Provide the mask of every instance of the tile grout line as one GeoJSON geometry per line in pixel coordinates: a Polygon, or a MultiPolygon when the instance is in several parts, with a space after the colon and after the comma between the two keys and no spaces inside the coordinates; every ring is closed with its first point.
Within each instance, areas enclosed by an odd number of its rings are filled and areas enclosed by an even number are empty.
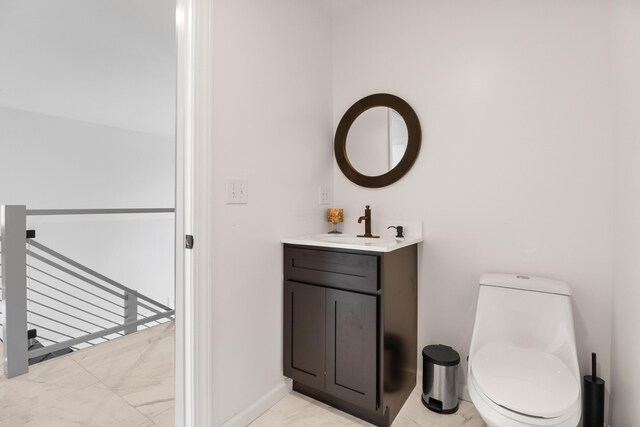
{"type": "MultiPolygon", "coordinates": [[[[157,415],[158,416],[167,412],[171,410],[175,410],[175,404],[174,406],[167,408],[155,415],[157,415]]],[[[155,423],[156,426],[157,424],[153,419],[151,421],[155,423]]]]}
{"type": "MultiPolygon", "coordinates": [[[[96,381],[83,387],[72,388],[68,391],[56,393],[55,397],[33,407],[36,408],[41,407],[65,397],[71,394],[99,384],[115,396],[127,406],[143,417],[144,420],[157,427],[158,425],[151,417],[143,413],[130,403],[126,399],[95,375],[94,373],[73,357],[75,352],[54,358],[43,363],[61,361],[65,359],[74,362],[70,365],[78,367],[96,381]]],[[[149,341],[146,345],[156,344],[169,336],[171,334],[166,330],[172,327],[163,323],[155,327],[164,327],[164,330],[155,337],[155,339],[149,341]]],[[[84,352],[92,353],[93,348],[86,348],[84,352]]],[[[157,414],[158,415],[171,409],[171,407],[165,409],[157,414]]],[[[143,352],[147,353],[148,349],[143,352]]],[[[0,385],[5,382],[1,381],[0,385]]]]}
{"type": "Polygon", "coordinates": [[[63,355],[53,359],[48,360],[52,361],[56,359],[61,359],[67,357],[73,362],[89,374],[93,378],[97,381],[97,383],[93,383],[77,388],[73,388],[66,392],[56,393],[55,397],[45,402],[41,402],[41,403],[29,408],[30,411],[36,408],[45,407],[58,400],[65,397],[78,391],[84,390],[94,386],[98,383],[102,383],[101,381],[79,364],[74,360],[67,355],[63,355]]]}
{"type": "MultiPolygon", "coordinates": [[[[94,378],[108,390],[116,396],[121,400],[128,406],[144,417],[146,419],[154,426],[158,425],[150,418],[128,402],[124,397],[119,394],[108,385],[101,380],[96,376],[88,369],[77,361],[73,360],[74,362],[90,375],[94,378]]],[[[69,356],[71,355],[66,355],[69,356]]]]}

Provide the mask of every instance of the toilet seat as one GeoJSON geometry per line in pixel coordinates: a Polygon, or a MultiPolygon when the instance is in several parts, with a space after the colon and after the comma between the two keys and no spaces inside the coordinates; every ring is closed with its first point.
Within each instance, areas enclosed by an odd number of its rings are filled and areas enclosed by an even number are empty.
{"type": "Polygon", "coordinates": [[[509,411],[522,416],[543,419],[551,419],[562,417],[580,399],[580,387],[578,381],[566,365],[557,357],[549,353],[520,347],[511,344],[494,342],[486,344],[476,352],[470,364],[472,377],[479,392],[494,403],[509,411]]]}

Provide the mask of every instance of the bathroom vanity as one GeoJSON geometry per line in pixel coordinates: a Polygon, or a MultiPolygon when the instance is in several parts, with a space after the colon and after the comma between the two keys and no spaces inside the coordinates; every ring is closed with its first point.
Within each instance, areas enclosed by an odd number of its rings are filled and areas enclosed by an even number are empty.
{"type": "Polygon", "coordinates": [[[398,241],[394,239],[362,239],[345,237],[309,237],[284,240],[284,350],[283,365],[284,375],[293,379],[293,389],[379,426],[389,426],[416,385],[417,343],[417,244],[421,239],[398,241]]]}

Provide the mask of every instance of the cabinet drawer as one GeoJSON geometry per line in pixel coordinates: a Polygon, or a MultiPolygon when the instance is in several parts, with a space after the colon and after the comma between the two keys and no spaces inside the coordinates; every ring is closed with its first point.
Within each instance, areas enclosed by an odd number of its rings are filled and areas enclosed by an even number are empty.
{"type": "Polygon", "coordinates": [[[285,246],[284,267],[285,279],[356,291],[375,292],[379,289],[378,272],[378,266],[379,258],[374,255],[359,254],[309,249],[296,247],[285,246]]]}

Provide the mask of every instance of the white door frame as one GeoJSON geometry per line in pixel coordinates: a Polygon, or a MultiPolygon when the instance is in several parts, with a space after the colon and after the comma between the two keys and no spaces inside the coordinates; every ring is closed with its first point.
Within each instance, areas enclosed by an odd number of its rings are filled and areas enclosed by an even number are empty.
{"type": "Polygon", "coordinates": [[[210,127],[211,83],[210,26],[211,0],[177,0],[176,16],[177,66],[176,128],[176,236],[175,259],[176,284],[175,427],[199,427],[212,426],[211,401],[212,397],[211,358],[211,315],[210,232],[210,127]],[[187,234],[194,235],[194,249],[185,249],[185,238],[187,234]]]}

